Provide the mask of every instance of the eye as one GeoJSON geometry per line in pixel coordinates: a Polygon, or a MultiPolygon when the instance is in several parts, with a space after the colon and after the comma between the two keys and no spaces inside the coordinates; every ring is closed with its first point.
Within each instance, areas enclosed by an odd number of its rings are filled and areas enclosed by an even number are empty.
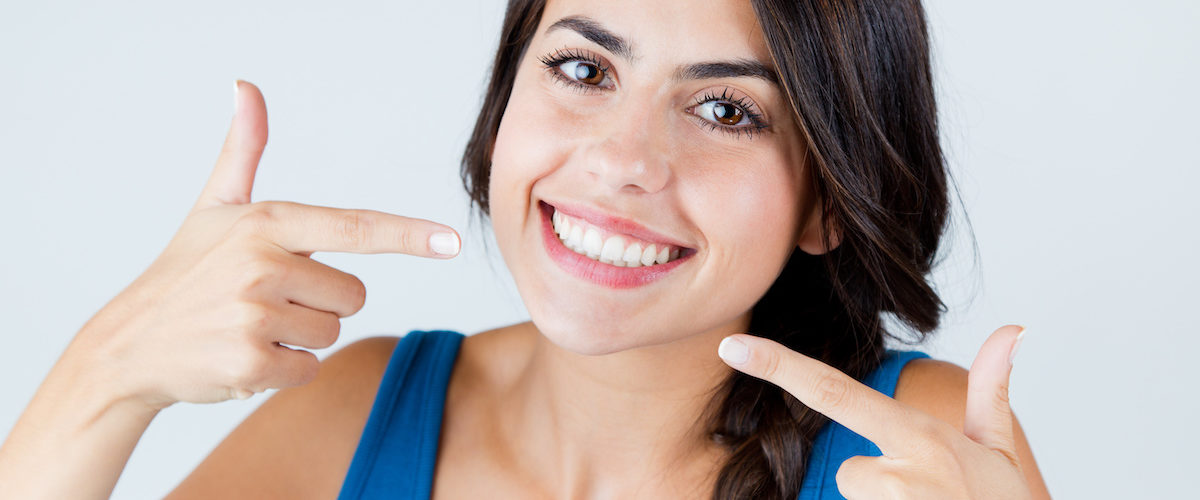
{"type": "Polygon", "coordinates": [[[707,93],[702,97],[696,100],[696,104],[686,110],[701,120],[702,125],[738,136],[743,132],[752,135],[770,127],[764,117],[758,112],[755,104],[748,97],[736,96],[728,89],[724,89],[721,94],[707,93]]]}
{"type": "Polygon", "coordinates": [[[748,115],[740,108],[730,102],[718,101],[709,101],[695,107],[696,114],[711,121],[715,121],[728,126],[735,126],[749,123],[748,115]]]}
{"type": "Polygon", "coordinates": [[[598,57],[586,52],[563,49],[556,51],[552,54],[538,58],[556,80],[577,90],[586,91],[613,88],[613,84],[609,67],[604,65],[598,57]]]}
{"type": "Polygon", "coordinates": [[[586,84],[596,86],[605,80],[606,73],[600,69],[597,65],[587,62],[576,60],[565,62],[558,66],[559,70],[565,75],[586,84]]]}

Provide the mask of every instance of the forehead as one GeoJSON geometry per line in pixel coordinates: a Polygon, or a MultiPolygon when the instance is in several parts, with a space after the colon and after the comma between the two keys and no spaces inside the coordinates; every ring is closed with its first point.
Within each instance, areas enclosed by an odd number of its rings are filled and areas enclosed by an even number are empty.
{"type": "MultiPolygon", "coordinates": [[[[668,0],[660,1],[638,0],[548,0],[536,36],[544,38],[547,27],[566,16],[583,16],[589,18],[628,42],[634,62],[677,61],[744,58],[770,63],[770,55],[752,8],[748,0],[668,0]]],[[[572,36],[566,29],[549,35],[555,38],[572,36]]]]}

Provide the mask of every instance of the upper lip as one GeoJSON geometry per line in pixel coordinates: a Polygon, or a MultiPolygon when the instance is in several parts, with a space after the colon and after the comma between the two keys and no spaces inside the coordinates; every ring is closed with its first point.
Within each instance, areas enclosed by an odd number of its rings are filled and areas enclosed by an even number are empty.
{"type": "Polygon", "coordinates": [[[584,220],[591,224],[609,232],[625,234],[652,243],[657,243],[670,245],[684,249],[689,247],[672,238],[652,230],[632,220],[608,214],[598,209],[562,202],[544,201],[543,202],[562,213],[571,217],[584,220]]]}

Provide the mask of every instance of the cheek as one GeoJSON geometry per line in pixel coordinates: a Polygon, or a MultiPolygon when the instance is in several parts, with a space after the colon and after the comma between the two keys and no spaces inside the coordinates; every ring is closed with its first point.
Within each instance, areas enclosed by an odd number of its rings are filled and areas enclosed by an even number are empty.
{"type": "Polygon", "coordinates": [[[504,237],[500,228],[514,222],[519,223],[525,214],[530,213],[530,190],[537,180],[550,174],[556,166],[563,162],[568,153],[563,128],[559,125],[564,122],[554,114],[552,107],[539,105],[536,94],[525,90],[519,77],[500,123],[492,155],[491,174],[489,180],[489,199],[493,222],[497,229],[497,238],[504,237]]]}
{"type": "Polygon", "coordinates": [[[760,150],[740,154],[736,151],[693,158],[687,163],[695,170],[690,182],[684,178],[681,190],[695,211],[693,217],[702,229],[709,252],[707,258],[712,277],[718,276],[754,289],[768,287],[795,247],[802,193],[795,159],[789,155],[760,150]]]}

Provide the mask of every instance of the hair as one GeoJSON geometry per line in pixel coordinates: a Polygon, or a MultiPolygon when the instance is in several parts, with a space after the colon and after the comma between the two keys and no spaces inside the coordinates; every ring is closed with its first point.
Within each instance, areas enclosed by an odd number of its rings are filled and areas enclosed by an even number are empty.
{"type": "MultiPolygon", "coordinates": [[[[780,81],[807,146],[803,168],[814,193],[821,201],[820,236],[838,235],[836,248],[817,256],[796,249],[770,288],[752,308],[749,333],[772,339],[860,380],[880,365],[885,354],[885,336],[907,344],[920,343],[935,330],[946,307],[928,280],[949,211],[946,167],[940,145],[925,15],[919,0],[751,0],[780,81]],[[884,326],[884,317],[891,314],[913,339],[892,333],[884,326]]],[[[813,441],[828,419],[769,382],[735,371],[719,388],[703,420],[713,440],[730,452],[717,477],[714,498],[796,499],[813,441]]],[[[521,60],[541,18],[545,0],[510,0],[481,110],[463,156],[461,176],[471,201],[485,215],[489,214],[488,182],[494,142],[521,60]]]]}

